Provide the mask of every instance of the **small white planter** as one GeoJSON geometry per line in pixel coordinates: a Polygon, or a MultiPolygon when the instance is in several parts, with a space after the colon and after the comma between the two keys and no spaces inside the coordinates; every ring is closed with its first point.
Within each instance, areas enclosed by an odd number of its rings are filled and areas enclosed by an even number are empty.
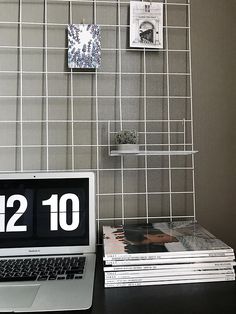
{"type": "Polygon", "coordinates": [[[130,153],[135,153],[139,152],[139,145],[137,144],[120,144],[116,146],[118,147],[117,148],[118,152],[127,153],[125,152],[130,153]]]}

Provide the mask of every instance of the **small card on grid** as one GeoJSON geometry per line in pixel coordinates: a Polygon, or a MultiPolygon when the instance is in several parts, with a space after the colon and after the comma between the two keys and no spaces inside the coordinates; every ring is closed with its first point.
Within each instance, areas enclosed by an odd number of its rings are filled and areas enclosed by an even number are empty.
{"type": "Polygon", "coordinates": [[[163,3],[148,2],[132,1],[130,3],[130,47],[143,48],[163,48],[163,3]]]}
{"type": "Polygon", "coordinates": [[[68,27],[68,68],[80,68],[89,69],[98,68],[101,63],[101,49],[100,28],[97,24],[69,24],[68,27]]]}

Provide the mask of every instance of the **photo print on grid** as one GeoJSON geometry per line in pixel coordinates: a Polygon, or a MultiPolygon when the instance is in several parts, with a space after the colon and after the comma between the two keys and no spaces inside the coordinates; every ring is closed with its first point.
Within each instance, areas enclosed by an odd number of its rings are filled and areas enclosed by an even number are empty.
{"type": "Polygon", "coordinates": [[[101,40],[100,29],[99,25],[93,24],[69,24],[68,27],[68,67],[71,68],[94,69],[99,67],[101,63],[101,40]]]}
{"type": "Polygon", "coordinates": [[[163,48],[163,4],[159,3],[145,2],[131,1],[130,4],[130,47],[143,48],[163,48]]]}

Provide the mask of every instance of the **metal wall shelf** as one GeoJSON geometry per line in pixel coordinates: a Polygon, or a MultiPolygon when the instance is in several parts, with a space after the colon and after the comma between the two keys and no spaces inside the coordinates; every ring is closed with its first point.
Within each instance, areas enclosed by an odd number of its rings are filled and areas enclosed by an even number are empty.
{"type": "Polygon", "coordinates": [[[182,156],[191,155],[196,153],[199,151],[142,151],[142,150],[138,152],[130,151],[125,151],[113,150],[110,152],[110,156],[123,156],[127,155],[144,156],[146,155],[151,156],[182,156]]]}

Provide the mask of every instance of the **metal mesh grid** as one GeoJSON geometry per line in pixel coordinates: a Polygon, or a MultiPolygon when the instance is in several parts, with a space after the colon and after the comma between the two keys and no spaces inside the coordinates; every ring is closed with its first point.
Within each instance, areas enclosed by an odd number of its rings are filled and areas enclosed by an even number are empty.
{"type": "Polygon", "coordinates": [[[97,196],[97,224],[99,233],[103,224],[123,223],[128,220],[181,219],[195,218],[194,156],[185,154],[171,155],[169,151],[194,151],[193,144],[192,89],[191,64],[190,0],[160,1],[164,3],[164,49],[131,49],[128,44],[129,24],[129,1],[47,0],[14,0],[0,2],[0,106],[1,110],[0,125],[2,135],[0,139],[0,172],[9,172],[79,170],[92,170],[96,172],[97,196]],[[68,69],[66,64],[67,56],[66,28],[68,23],[98,23],[102,31],[102,67],[94,71],[88,71],[68,69]],[[125,127],[137,129],[145,152],[139,156],[111,156],[110,151],[115,131],[125,127]],[[157,154],[165,150],[167,154],[157,154]]]}

